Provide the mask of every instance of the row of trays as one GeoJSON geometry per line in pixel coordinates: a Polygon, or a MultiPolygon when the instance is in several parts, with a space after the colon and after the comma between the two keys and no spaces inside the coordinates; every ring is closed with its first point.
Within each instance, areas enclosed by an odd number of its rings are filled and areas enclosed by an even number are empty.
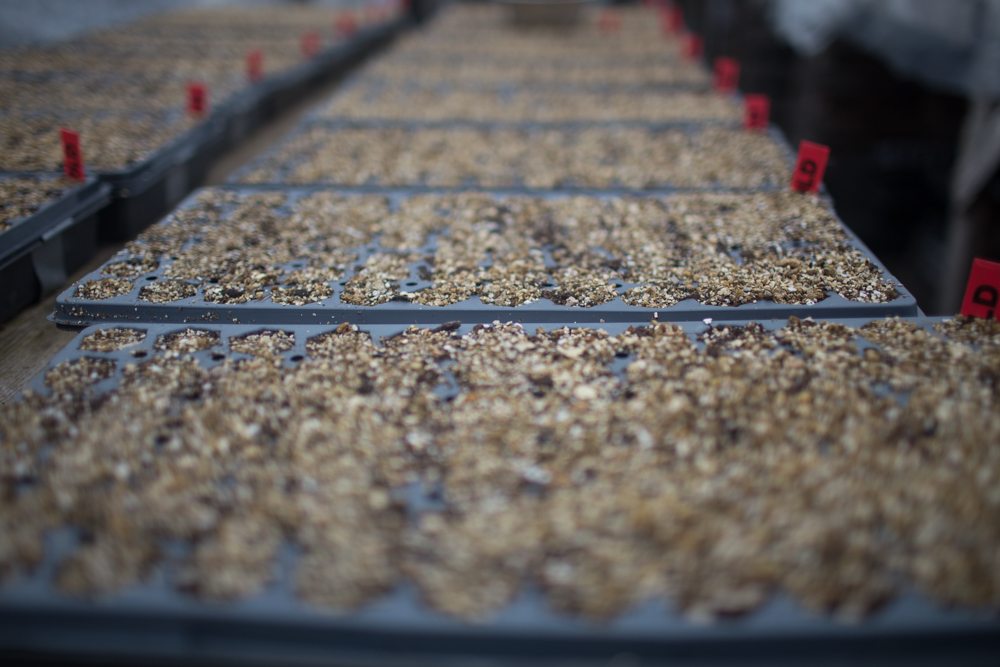
{"type": "MultiPolygon", "coordinates": [[[[527,86],[516,71],[502,84],[433,76],[434,83],[385,78],[385,71],[409,66],[408,52],[449,32],[433,27],[364,69],[269,150],[233,175],[227,187],[196,192],[171,215],[58,297],[53,319],[66,327],[113,321],[269,323],[563,321],[598,322],[659,318],[672,321],[787,317],[914,316],[920,313],[913,297],[838,219],[829,202],[787,192],[794,155],[779,131],[751,132],[742,128],[740,95],[682,88],[613,90],[571,85],[550,90],[527,86]],[[641,208],[637,229],[646,241],[607,238],[606,228],[619,224],[627,207],[641,208]],[[589,207],[619,218],[581,230],[571,225],[589,207]],[[554,230],[532,229],[531,217],[549,220],[554,230]],[[398,230],[417,229],[417,237],[400,242],[398,230]],[[493,216],[491,223],[462,227],[464,221],[493,216]],[[574,236],[581,233],[596,239],[584,248],[574,236]],[[771,216],[784,226],[752,225],[771,216]]],[[[681,63],[673,53],[663,61],[667,71],[681,63]]]]}
{"type": "MultiPolygon", "coordinates": [[[[406,81],[406,57],[438,43],[461,53],[484,35],[494,56],[505,49],[481,24],[499,9],[463,6],[311,114],[290,136],[221,186],[194,191],[176,210],[58,297],[53,321],[82,330],[33,382],[33,393],[9,407],[31,454],[11,454],[12,501],[46,525],[22,524],[0,565],[0,646],[74,654],[98,650],[165,660],[295,658],[328,662],[462,664],[471,656],[495,664],[677,660],[798,664],[816,656],[874,664],[928,662],[957,655],[986,665],[1000,647],[994,572],[997,463],[982,443],[995,441],[997,330],[987,321],[922,317],[912,296],[839,220],[828,199],[788,192],[792,154],[779,132],[747,133],[738,128],[739,96],[710,101],[703,87],[630,91],[665,109],[662,122],[588,118],[585,106],[615,103],[610,87],[558,86],[557,95],[580,95],[575,118],[554,118],[552,92],[512,83],[406,81]],[[668,142],[687,168],[652,171],[633,151],[668,142]],[[544,153],[558,171],[581,163],[608,169],[548,179],[524,160],[544,153]],[[668,97],[675,96],[718,113],[708,123],[670,113],[668,97]],[[699,172],[692,147],[708,144],[722,155],[717,169],[699,172]],[[481,115],[451,115],[474,99],[486,100],[481,115]]],[[[643,17],[622,9],[627,27],[643,17]]]]}
{"type": "MultiPolygon", "coordinates": [[[[0,283],[11,286],[0,308],[0,321],[6,320],[59,284],[58,277],[71,274],[90,259],[98,242],[130,239],[176,206],[194,188],[203,183],[210,168],[224,152],[240,144],[266,122],[319,83],[343,74],[393,37],[403,23],[398,19],[359,30],[351,39],[339,43],[288,70],[270,75],[212,107],[211,113],[201,122],[191,122],[173,138],[123,169],[98,172],[82,185],[46,172],[0,171],[0,184],[7,184],[12,194],[22,189],[22,196],[38,197],[34,182],[51,191],[45,199],[24,208],[24,216],[10,220],[0,232],[0,283]]],[[[16,205],[14,197],[5,200],[5,206],[16,205]]],[[[72,118],[58,117],[71,127],[72,118]]]]}
{"type": "Polygon", "coordinates": [[[444,188],[528,188],[538,190],[668,191],[682,189],[729,189],[750,191],[788,187],[793,154],[778,131],[749,133],[734,123],[681,121],[665,123],[631,122],[523,122],[317,119],[303,122],[276,145],[231,176],[231,183],[301,186],[306,185],[444,188]]]}

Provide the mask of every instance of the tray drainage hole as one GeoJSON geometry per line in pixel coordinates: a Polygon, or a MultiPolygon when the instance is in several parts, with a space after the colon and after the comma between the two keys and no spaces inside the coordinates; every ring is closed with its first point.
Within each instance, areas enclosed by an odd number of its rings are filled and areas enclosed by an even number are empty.
{"type": "Polygon", "coordinates": [[[411,287],[415,286],[419,283],[412,281],[406,283],[405,282],[406,286],[411,287]]]}
{"type": "Polygon", "coordinates": [[[225,359],[225,355],[219,352],[211,354],[211,359],[214,361],[221,361],[225,359]]]}
{"type": "Polygon", "coordinates": [[[147,352],[143,350],[137,350],[132,353],[133,358],[134,357],[139,358],[143,358],[147,356],[147,352]]]}
{"type": "Polygon", "coordinates": [[[301,355],[294,355],[289,358],[293,362],[300,362],[305,358],[301,355]]]}
{"type": "Polygon", "coordinates": [[[145,279],[148,281],[153,281],[157,280],[157,276],[147,276],[145,279]]]}

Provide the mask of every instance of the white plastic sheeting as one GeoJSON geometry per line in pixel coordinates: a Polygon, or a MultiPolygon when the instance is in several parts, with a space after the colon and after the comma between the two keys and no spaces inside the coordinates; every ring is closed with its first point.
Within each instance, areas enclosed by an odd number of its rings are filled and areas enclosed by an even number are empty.
{"type": "Polygon", "coordinates": [[[771,18],[776,30],[796,49],[808,55],[819,53],[834,39],[844,39],[870,52],[905,77],[921,82],[938,89],[966,96],[970,102],[950,186],[950,212],[941,278],[942,288],[936,309],[942,312],[956,311],[969,264],[976,251],[974,244],[976,219],[970,213],[978,194],[1000,166],[1000,0],[771,0],[771,18]]]}
{"type": "Polygon", "coordinates": [[[1000,99],[1000,0],[771,0],[771,14],[775,28],[795,49],[808,54],[818,53],[836,38],[847,40],[873,53],[903,75],[942,89],[976,98],[988,97],[1000,99]]]}

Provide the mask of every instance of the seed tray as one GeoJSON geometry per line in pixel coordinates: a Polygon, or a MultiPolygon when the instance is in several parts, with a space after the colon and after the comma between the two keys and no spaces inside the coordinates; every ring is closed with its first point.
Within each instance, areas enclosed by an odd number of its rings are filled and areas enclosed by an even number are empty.
{"type": "Polygon", "coordinates": [[[259,49],[274,57],[298,56],[301,52],[300,31],[292,34],[264,36],[249,36],[235,38],[214,34],[184,37],[172,36],[168,38],[163,36],[138,34],[125,38],[90,38],[71,43],[59,49],[61,53],[75,50],[85,58],[118,58],[135,59],[139,61],[163,58],[194,59],[202,58],[208,61],[232,60],[241,65],[248,50],[259,49]]]}
{"type": "MultiPolygon", "coordinates": [[[[385,25],[361,30],[355,37],[327,50],[290,71],[269,76],[264,82],[231,96],[220,104],[216,104],[208,118],[137,163],[118,170],[98,170],[102,177],[113,189],[114,201],[101,216],[101,233],[106,240],[117,241],[129,239],[170,210],[192,189],[203,182],[218,153],[238,144],[264,123],[324,80],[338,76],[392,38],[400,25],[399,20],[385,25]]],[[[112,79],[125,81],[130,77],[108,74],[112,79]]],[[[49,117],[48,111],[38,111],[37,118],[49,117]]],[[[29,80],[39,80],[40,75],[28,76],[29,80]]],[[[178,103],[178,110],[172,114],[184,113],[178,103]]]]}
{"type": "Polygon", "coordinates": [[[539,63],[580,67],[592,66],[601,67],[619,66],[625,68],[652,67],[674,67],[685,64],[678,50],[679,43],[661,39],[660,50],[648,52],[613,52],[554,44],[549,40],[527,33],[512,32],[493,43],[485,43],[481,40],[474,44],[454,44],[434,39],[423,39],[418,32],[402,40],[385,56],[393,61],[435,64],[449,64],[459,57],[465,62],[477,64],[490,63],[502,66],[523,67],[539,63]]]}
{"type": "Polygon", "coordinates": [[[452,57],[457,58],[467,55],[471,64],[497,64],[523,66],[531,62],[543,62],[576,66],[620,64],[624,66],[641,67],[657,63],[674,67],[685,64],[680,54],[681,41],[660,36],[653,40],[638,40],[601,45],[597,40],[564,40],[552,39],[552,35],[530,31],[508,31],[502,34],[488,35],[469,35],[456,39],[454,35],[434,34],[422,31],[415,34],[391,54],[394,61],[412,57],[414,62],[431,62],[439,64],[452,57]]]}
{"type": "Polygon", "coordinates": [[[364,79],[357,79],[355,85],[347,87],[332,97],[330,101],[311,113],[311,119],[369,120],[374,119],[452,121],[462,120],[541,123],[602,122],[672,123],[676,122],[737,123],[742,120],[742,109],[738,96],[724,96],[714,92],[690,92],[635,91],[629,92],[574,90],[554,92],[547,89],[500,86],[490,89],[472,89],[449,86],[406,86],[364,85],[364,79]]]}
{"type": "MultiPolygon", "coordinates": [[[[601,81],[572,81],[560,80],[542,81],[521,78],[511,75],[505,78],[485,79],[457,79],[446,76],[436,77],[432,73],[419,76],[405,77],[401,74],[397,77],[383,75],[380,71],[366,67],[357,73],[357,79],[361,84],[395,89],[420,88],[451,88],[459,90],[480,91],[488,91],[500,88],[512,88],[567,93],[583,92],[598,93],[649,93],[656,92],[664,94],[679,93],[704,93],[712,91],[712,83],[707,74],[705,81],[678,82],[666,84],[636,83],[601,81]]],[[[413,71],[420,71],[415,66],[413,71]]]]}
{"type": "Polygon", "coordinates": [[[371,79],[395,83],[404,82],[430,84],[445,82],[480,85],[509,83],[528,84],[547,87],[553,84],[616,88],[710,89],[712,80],[703,66],[685,61],[682,67],[634,68],[612,65],[602,68],[581,67],[571,68],[545,62],[519,68],[490,63],[476,64],[462,60],[456,63],[430,64],[410,61],[401,55],[399,63],[390,59],[380,60],[365,69],[363,75],[371,79]]]}
{"type": "MultiPolygon", "coordinates": [[[[831,663],[908,665],[950,663],[960,656],[963,664],[991,664],[1000,646],[1000,621],[993,610],[947,609],[901,584],[897,597],[862,621],[842,623],[806,610],[782,594],[774,594],[756,610],[711,623],[697,622],[679,612],[672,602],[646,601],[597,622],[554,610],[546,594],[524,582],[514,599],[472,624],[430,609],[411,584],[401,583],[356,611],[333,612],[304,603],[292,589],[303,555],[291,545],[279,549],[270,583],[244,601],[204,602],[176,592],[181,562],[188,554],[178,546],[167,548],[143,584],[132,584],[120,592],[90,602],[58,591],[54,581],[60,562],[81,544],[80,534],[70,526],[53,528],[45,540],[43,558],[33,574],[20,574],[0,589],[0,650],[174,660],[299,660],[426,664],[466,664],[473,658],[496,664],[572,661],[576,664],[603,664],[622,652],[644,662],[683,658],[685,663],[746,660],[763,664],[800,664],[821,655],[831,663]]],[[[128,364],[161,363],[155,340],[183,329],[175,325],[141,324],[144,339],[115,352],[81,351],[81,342],[106,326],[87,329],[51,360],[49,368],[84,358],[114,361],[115,370],[83,392],[94,407],[111,403],[99,400],[119,390],[128,364]]],[[[198,329],[219,335],[217,344],[189,355],[202,368],[250,359],[229,349],[225,342],[261,331],[259,326],[205,325],[198,329]]],[[[406,526],[419,526],[425,517],[444,513],[451,501],[424,485],[407,485],[396,499],[406,508],[406,526]]],[[[294,344],[278,353],[282,367],[293,370],[309,353],[305,341],[333,330],[320,326],[281,326],[294,336],[294,344]]],[[[401,334],[403,326],[365,327],[377,344],[401,334]]],[[[857,353],[881,355],[881,346],[861,333],[857,353]]],[[[710,330],[712,325],[690,322],[681,326],[689,338],[710,330]]],[[[447,370],[438,380],[442,400],[453,394],[447,370]]],[[[636,358],[617,356],[611,366],[619,376],[636,358]]],[[[601,325],[610,335],[620,334],[629,324],[601,325]]],[[[787,326],[783,320],[760,322],[767,331],[787,326]]],[[[854,319],[838,321],[854,330],[870,320],[854,319]]],[[[927,330],[942,320],[922,318],[914,321],[927,330]]],[[[40,376],[33,387],[44,395],[49,391],[40,376]]],[[[455,336],[470,332],[470,324],[454,327],[455,336]]],[[[548,331],[573,324],[542,324],[548,331]]],[[[739,354],[738,344],[721,354],[739,354]]],[[[904,404],[907,395],[888,392],[904,404]]],[[[333,517],[339,509],[331,504],[327,509],[333,517]]],[[[184,394],[188,404],[201,398],[184,394]]],[[[874,393],[883,396],[887,388],[875,388],[874,393]]],[[[532,495],[531,484],[521,493],[532,495]]]]}
{"type": "MultiPolygon", "coordinates": [[[[101,236],[107,240],[120,240],[131,237],[170,210],[194,187],[202,182],[221,142],[221,125],[217,116],[210,116],[198,124],[186,119],[182,109],[163,113],[133,112],[124,113],[82,114],[69,111],[28,114],[1,119],[17,126],[25,137],[41,137],[36,153],[16,154],[3,161],[8,168],[31,168],[29,164],[43,170],[58,170],[61,166],[57,129],[61,126],[71,127],[81,131],[86,168],[111,188],[113,200],[102,212],[100,219],[101,236]],[[112,146],[115,128],[119,119],[134,133],[140,128],[161,123],[172,129],[170,140],[156,147],[139,144],[122,153],[121,158],[134,160],[121,166],[109,160],[98,160],[92,150],[88,159],[87,128],[91,124],[103,133],[98,139],[112,146]]],[[[110,157],[118,160],[118,154],[112,151],[110,157]]]]}
{"type": "Polygon", "coordinates": [[[484,54],[518,54],[517,48],[523,44],[528,45],[527,53],[542,59],[555,55],[592,57],[599,54],[612,58],[619,56],[624,58],[661,55],[677,50],[681,42],[673,36],[664,37],[653,16],[645,26],[653,29],[643,34],[623,31],[617,35],[587,33],[586,27],[582,30],[530,30],[505,28],[485,30],[443,30],[434,25],[415,35],[407,46],[414,51],[429,50],[438,45],[445,52],[465,51],[474,52],[482,44],[484,54]]]}
{"type": "Polygon", "coordinates": [[[332,186],[531,188],[565,190],[576,188],[649,190],[680,188],[762,189],[787,186],[793,155],[778,132],[755,133],[714,125],[680,125],[668,129],[629,124],[560,126],[528,123],[482,129],[473,124],[455,124],[446,128],[422,127],[417,123],[343,122],[329,126],[325,123],[304,123],[263,155],[236,173],[229,182],[291,185],[322,184],[332,186]]]}
{"type": "Polygon", "coordinates": [[[218,115],[211,115],[205,120],[156,151],[141,163],[122,170],[100,173],[101,179],[112,187],[113,201],[103,212],[100,221],[102,239],[109,241],[120,241],[132,238],[173,208],[186,197],[191,190],[202,185],[218,154],[225,146],[224,121],[218,115]]]}
{"type": "MultiPolygon", "coordinates": [[[[110,202],[110,188],[96,179],[91,179],[79,186],[68,183],[65,191],[30,215],[14,221],[6,231],[0,231],[0,283],[3,287],[0,297],[0,322],[8,320],[23,308],[56,289],[64,286],[68,277],[90,259],[96,249],[98,236],[97,213],[110,202]]],[[[58,177],[51,174],[0,173],[0,180],[24,179],[34,181],[57,181],[58,177]]]]}
{"type": "MultiPolygon", "coordinates": [[[[236,7],[232,6],[198,7],[177,10],[164,14],[155,15],[123,26],[115,26],[96,34],[98,38],[108,37],[112,40],[119,38],[128,40],[150,34],[157,38],[204,40],[214,38],[229,40],[267,40],[284,36],[296,38],[305,30],[321,30],[331,26],[337,16],[336,8],[327,3],[312,7],[254,6],[236,7]]],[[[377,17],[354,15],[359,29],[386,22],[398,13],[394,11],[377,17]]]]}
{"type": "Polygon", "coordinates": [[[618,67],[627,70],[686,67],[691,64],[665,44],[662,51],[653,53],[634,53],[582,52],[578,54],[553,49],[545,53],[530,54],[533,46],[545,45],[543,41],[536,38],[530,41],[516,42],[508,48],[496,48],[472,46],[450,47],[442,44],[408,45],[404,42],[386,54],[386,59],[397,63],[411,62],[415,64],[440,65],[454,64],[456,58],[462,58],[463,62],[478,65],[489,64],[519,68],[541,63],[547,65],[581,68],[585,67],[604,68],[618,67]]]}
{"type": "Polygon", "coordinates": [[[53,319],[63,325],[76,326],[105,321],[260,323],[396,323],[487,322],[495,320],[604,322],[609,321],[775,318],[793,315],[822,317],[917,316],[917,302],[850,231],[844,228],[827,205],[789,193],[746,195],[719,193],[675,199],[647,195],[619,200],[609,193],[588,193],[590,199],[576,200],[572,193],[502,192],[420,196],[412,191],[357,189],[331,193],[322,189],[270,189],[231,187],[197,192],[172,216],[58,297],[53,319]],[[685,242],[691,232],[675,227],[676,240],[659,239],[658,227],[643,231],[661,216],[672,226],[677,206],[708,219],[729,209],[740,227],[719,238],[712,250],[708,241],[685,242]],[[613,252],[602,246],[575,247],[572,237],[599,232],[581,219],[593,208],[624,226],[628,215],[633,232],[603,241],[621,248],[613,252]],[[790,235],[767,240],[779,255],[773,259],[752,235],[771,234],[757,229],[756,216],[775,216],[768,225],[785,224],[790,235]],[[670,291],[688,279],[666,267],[704,261],[701,287],[683,293],[670,291]],[[508,222],[453,227],[450,220],[493,215],[512,210],[508,222]],[[834,262],[819,288],[814,273],[793,273],[823,261],[834,262]],[[762,289],[754,281],[769,285],[755,303],[732,295],[734,289],[762,289]],[[654,245],[669,254],[672,248],[689,248],[687,259],[658,259],[654,245]],[[196,253],[205,234],[221,234],[206,247],[207,258],[196,253]],[[738,274],[746,261],[760,262],[755,271],[738,274]],[[541,219],[556,225],[548,232],[533,228],[541,219]],[[809,241],[796,230],[808,225],[816,239],[809,241]],[[340,216],[361,223],[338,230],[340,216]],[[274,250],[254,259],[254,245],[274,250]],[[642,234],[641,249],[629,250],[636,242],[630,234],[642,234]],[[758,213],[758,207],[774,207],[771,213],[758,213]],[[561,231],[560,224],[585,225],[561,231]],[[851,301],[835,291],[857,295],[851,301]]]}
{"type": "MultiPolygon", "coordinates": [[[[663,133],[674,131],[689,135],[696,135],[708,129],[726,130],[742,135],[743,123],[722,119],[684,119],[657,121],[638,119],[584,119],[560,120],[481,119],[462,117],[427,118],[415,114],[407,115],[401,111],[400,116],[357,118],[350,116],[311,114],[285,141],[289,141],[310,130],[321,131],[356,130],[400,130],[413,133],[423,130],[444,130],[517,131],[528,133],[551,131],[564,131],[568,133],[576,133],[589,129],[605,130],[626,129],[645,130],[652,133],[663,133]]],[[[776,127],[767,132],[755,135],[768,137],[780,144],[784,144],[784,137],[776,127]]],[[[783,151],[790,160],[791,152],[787,145],[781,145],[783,151]]],[[[282,143],[265,153],[270,155],[280,150],[282,143]]],[[[244,167],[239,173],[247,172],[251,167],[244,167]]],[[[669,189],[671,184],[665,184],[663,189],[669,189]]]]}
{"type": "Polygon", "coordinates": [[[180,108],[155,111],[134,109],[124,110],[112,109],[89,113],[76,110],[51,108],[18,111],[0,115],[0,127],[4,149],[0,157],[0,168],[6,171],[43,171],[58,172],[63,170],[63,158],[59,140],[59,129],[65,127],[79,131],[87,170],[93,172],[110,172],[131,168],[150,158],[156,150],[176,139],[198,123],[198,119],[192,118],[180,108]]]}
{"type": "Polygon", "coordinates": [[[17,81],[3,81],[0,85],[0,93],[4,94],[0,109],[9,113],[43,112],[50,109],[68,109],[76,113],[102,113],[108,111],[126,112],[131,111],[166,112],[183,109],[185,102],[185,86],[189,80],[199,80],[208,87],[213,105],[228,98],[245,86],[245,74],[231,62],[220,66],[198,63],[166,62],[174,67],[167,71],[163,62],[154,70],[122,73],[108,70],[46,72],[45,80],[17,81]]]}
{"type": "Polygon", "coordinates": [[[400,23],[395,21],[386,25],[360,31],[356,37],[318,55],[313,62],[305,63],[291,72],[271,78],[260,86],[224,105],[196,128],[137,167],[103,176],[114,187],[115,200],[102,221],[102,233],[110,240],[120,241],[132,238],[178,204],[189,192],[203,183],[218,153],[236,145],[252,132],[322,81],[338,76],[392,38],[400,28],[400,23]]]}
{"type": "Polygon", "coordinates": [[[402,27],[402,19],[395,19],[384,24],[362,28],[351,38],[323,51],[315,57],[288,70],[271,75],[259,84],[251,87],[227,101],[220,113],[225,118],[223,131],[227,148],[237,146],[251,134],[291,105],[300,100],[318,85],[343,75],[393,40],[402,27]]]}

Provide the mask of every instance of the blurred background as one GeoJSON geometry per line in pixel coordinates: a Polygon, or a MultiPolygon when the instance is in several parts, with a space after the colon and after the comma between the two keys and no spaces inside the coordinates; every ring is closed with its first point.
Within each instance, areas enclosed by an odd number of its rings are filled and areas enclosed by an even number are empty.
{"type": "Polygon", "coordinates": [[[1000,109],[1000,1],[986,0],[682,0],[689,27],[703,36],[708,60],[724,54],[741,60],[741,90],[771,95],[773,118],[794,146],[802,138],[830,145],[832,153],[825,181],[844,220],[911,291],[928,314],[957,312],[972,256],[1000,259],[1000,109]]]}
{"type": "Polygon", "coordinates": [[[0,48],[57,41],[87,31],[119,23],[124,23],[146,15],[178,8],[199,6],[307,4],[349,7],[362,4],[348,0],[27,0],[0,0],[0,48]]]}
{"type": "MultiPolygon", "coordinates": [[[[1000,108],[1000,0],[679,0],[689,29],[703,36],[707,62],[718,56],[733,56],[741,62],[741,91],[770,95],[773,118],[794,146],[802,138],[826,144],[833,150],[825,182],[842,217],[913,293],[926,313],[957,312],[972,256],[1000,260],[1000,108]]],[[[0,48],[56,40],[81,32],[178,6],[227,4],[227,0],[0,0],[0,48]]],[[[313,0],[314,5],[351,6],[350,0],[313,0]]],[[[279,0],[243,0],[242,4],[280,4],[279,0]]]]}

